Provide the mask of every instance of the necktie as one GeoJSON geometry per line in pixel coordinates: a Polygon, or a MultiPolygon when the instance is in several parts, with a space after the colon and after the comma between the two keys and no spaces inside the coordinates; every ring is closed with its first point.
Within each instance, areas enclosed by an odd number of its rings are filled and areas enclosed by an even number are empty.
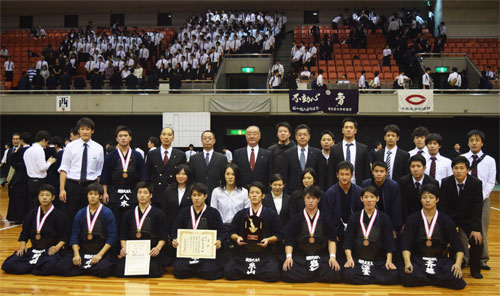
{"type": "Polygon", "coordinates": [[[471,166],[472,167],[471,174],[473,176],[478,177],[477,166],[478,159],[478,155],[472,155],[473,160],[471,166]]]}
{"type": "Polygon", "coordinates": [[[166,166],[168,162],[168,158],[169,160],[168,155],[168,151],[165,151],[164,159],[163,160],[164,166],[166,166]]]}
{"type": "Polygon", "coordinates": [[[420,155],[424,153],[422,152],[424,151],[420,150],[416,153],[420,155]]]}
{"type": "Polygon", "coordinates": [[[305,162],[306,164],[305,155],[305,148],[301,148],[300,158],[299,160],[302,172],[305,168],[305,162]]]}
{"type": "Polygon", "coordinates": [[[388,168],[387,167],[388,176],[391,180],[392,179],[391,170],[391,157],[392,151],[387,151],[386,163],[388,168]]]}
{"type": "Polygon", "coordinates": [[[207,167],[208,167],[210,160],[210,155],[208,152],[206,153],[205,162],[207,167]]]}
{"type": "Polygon", "coordinates": [[[458,194],[459,197],[461,197],[463,192],[464,186],[464,184],[458,184],[459,189],[458,194]]]}
{"type": "Polygon", "coordinates": [[[81,182],[85,182],[87,179],[87,171],[88,153],[88,144],[86,143],[84,143],[84,148],[82,156],[82,164],[81,169],[80,180],[81,182]]]}
{"type": "Polygon", "coordinates": [[[346,162],[351,162],[351,155],[350,146],[354,145],[351,143],[347,143],[346,146],[346,162]]]}
{"type": "Polygon", "coordinates": [[[420,191],[420,183],[419,182],[415,182],[415,185],[417,193],[420,191]]]}
{"type": "Polygon", "coordinates": [[[435,178],[436,172],[436,157],[431,157],[430,159],[432,160],[430,168],[430,176],[434,178],[435,178]]]}
{"type": "Polygon", "coordinates": [[[255,166],[255,155],[253,147],[251,150],[250,159],[250,167],[251,171],[253,171],[255,166]]]}

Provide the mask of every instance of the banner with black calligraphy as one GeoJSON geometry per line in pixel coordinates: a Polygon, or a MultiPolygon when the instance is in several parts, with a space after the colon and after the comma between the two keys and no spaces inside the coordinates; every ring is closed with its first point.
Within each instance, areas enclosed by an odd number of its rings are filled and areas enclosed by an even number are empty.
{"type": "Polygon", "coordinates": [[[324,95],[324,90],[290,90],[289,95],[289,103],[291,112],[305,113],[310,113],[322,111],[321,108],[321,102],[320,100],[322,95],[324,95]]]}
{"type": "Polygon", "coordinates": [[[356,89],[349,90],[347,89],[343,89],[339,90],[324,90],[325,94],[322,98],[322,109],[324,113],[346,113],[353,114],[358,113],[359,107],[359,91],[356,89]]]}

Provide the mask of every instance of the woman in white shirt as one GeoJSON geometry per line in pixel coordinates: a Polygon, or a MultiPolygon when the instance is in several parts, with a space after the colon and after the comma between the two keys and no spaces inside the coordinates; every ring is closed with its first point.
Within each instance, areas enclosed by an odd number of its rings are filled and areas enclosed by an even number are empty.
{"type": "Polygon", "coordinates": [[[374,78],[371,82],[370,87],[374,89],[380,89],[381,87],[380,79],[379,77],[379,73],[377,70],[374,74],[375,77],[374,78]]]}
{"type": "Polygon", "coordinates": [[[383,50],[383,66],[390,66],[390,61],[392,54],[391,48],[390,50],[388,43],[383,50]]]}
{"type": "Polygon", "coordinates": [[[239,168],[236,164],[231,163],[226,166],[220,187],[215,188],[212,193],[211,198],[210,206],[217,209],[221,215],[224,224],[228,227],[236,213],[241,210],[250,206],[250,202],[247,189],[243,188],[241,184],[241,180],[239,168]]]}
{"type": "Polygon", "coordinates": [[[124,66],[123,70],[121,71],[121,75],[122,79],[124,79],[125,80],[131,73],[128,67],[129,66],[124,66]]]}
{"type": "Polygon", "coordinates": [[[305,66],[303,71],[300,74],[300,79],[303,80],[310,80],[311,74],[311,73],[308,68],[309,67],[305,66]]]}

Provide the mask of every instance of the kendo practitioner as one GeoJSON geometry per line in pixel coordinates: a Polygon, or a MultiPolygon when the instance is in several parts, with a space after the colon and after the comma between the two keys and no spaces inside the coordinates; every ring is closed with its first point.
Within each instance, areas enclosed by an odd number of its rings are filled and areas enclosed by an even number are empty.
{"type": "Polygon", "coordinates": [[[97,183],[93,183],[88,186],[88,206],[83,208],[78,211],[73,222],[73,227],[71,235],[70,242],[73,252],[66,255],[62,258],[58,265],[56,273],[63,276],[94,275],[100,277],[107,277],[113,274],[115,266],[115,257],[111,255],[110,249],[115,245],[117,238],[117,234],[115,220],[112,211],[101,203],[103,193],[103,189],[101,185],[97,183]]]}
{"type": "Polygon", "coordinates": [[[450,217],[443,212],[437,210],[437,205],[439,201],[439,191],[438,187],[432,184],[426,184],[420,189],[420,194],[422,209],[409,216],[405,224],[402,242],[402,251],[405,264],[404,271],[401,272],[401,279],[403,286],[422,286],[431,285],[459,290],[464,288],[466,284],[462,277],[462,270],[461,266],[464,255],[463,248],[453,221],[450,217]],[[449,253],[452,257],[447,257],[449,253]]]}
{"type": "MultiPolygon", "coordinates": [[[[336,237],[336,242],[339,249],[341,248],[346,227],[350,216],[360,208],[362,208],[362,204],[360,200],[362,188],[352,182],[354,167],[351,162],[342,161],[338,163],[336,170],[336,178],[338,182],[327,190],[325,197],[322,203],[322,212],[325,217],[325,221],[328,229],[335,229],[336,237]]],[[[337,260],[341,261],[345,261],[343,252],[339,252],[337,260]]]]}
{"type": "Polygon", "coordinates": [[[393,254],[396,250],[395,243],[392,232],[392,225],[389,216],[376,208],[379,200],[379,194],[377,189],[372,186],[368,186],[361,191],[361,200],[363,204],[363,209],[355,213],[350,216],[344,237],[343,246],[347,260],[344,265],[343,274],[343,279],[346,283],[353,284],[372,284],[393,285],[399,283],[399,275],[393,262],[393,254]]]}
{"type": "Polygon", "coordinates": [[[316,185],[312,185],[304,190],[304,196],[305,208],[299,213],[291,217],[286,227],[285,234],[285,248],[286,258],[284,262],[281,277],[284,282],[325,282],[329,283],[340,282],[341,279],[340,266],[336,259],[336,236],[334,228],[329,228],[326,222],[327,216],[317,208],[322,195],[320,187],[316,185]]]}
{"type": "Polygon", "coordinates": [[[103,168],[100,181],[103,186],[104,191],[103,198],[103,203],[108,204],[114,215],[117,227],[120,225],[121,218],[126,211],[134,207],[137,203],[137,191],[136,187],[138,182],[148,180],[148,176],[144,160],[141,154],[129,146],[132,139],[132,135],[131,130],[127,127],[122,125],[117,127],[115,134],[117,144],[117,148],[105,156],[103,168]]]}
{"type": "Polygon", "coordinates": [[[166,226],[166,216],[163,211],[151,205],[152,191],[151,187],[146,182],[139,182],[137,185],[137,195],[138,205],[126,211],[122,217],[122,221],[120,228],[119,236],[121,248],[115,274],[119,277],[124,277],[126,254],[126,240],[150,240],[151,249],[150,252],[150,259],[149,274],[144,277],[160,277],[164,274],[167,263],[166,253],[162,250],[165,245],[168,238],[168,230],[166,226]]]}
{"type": "Polygon", "coordinates": [[[30,147],[29,144],[30,134],[25,132],[20,135],[20,142],[17,147],[13,147],[13,151],[10,158],[10,166],[14,169],[14,173],[8,185],[9,202],[7,214],[7,220],[16,224],[21,224],[29,210],[29,204],[30,204],[28,184],[29,179],[26,171],[26,167],[23,159],[25,151],[30,147]]]}
{"type": "MultiPolygon", "coordinates": [[[[214,208],[209,206],[205,202],[208,197],[208,187],[202,183],[195,183],[191,189],[191,198],[193,205],[182,209],[177,217],[172,230],[172,245],[175,249],[179,247],[179,242],[177,239],[177,233],[178,229],[204,229],[217,230],[217,238],[215,246],[218,251],[216,256],[220,254],[222,243],[225,239],[226,235],[226,231],[219,212],[214,208]]],[[[220,260],[214,259],[177,258],[174,264],[173,273],[176,278],[187,278],[196,277],[208,280],[215,280],[223,277],[223,267],[220,260]]]]}
{"type": "Polygon", "coordinates": [[[229,232],[230,239],[237,244],[236,254],[226,264],[224,270],[224,277],[229,280],[254,279],[269,282],[274,282],[279,281],[279,265],[277,260],[272,254],[271,244],[281,241],[282,237],[280,229],[280,218],[276,212],[267,208],[263,207],[262,202],[264,195],[263,191],[264,185],[258,181],[254,181],[249,186],[249,198],[251,203],[251,207],[238,211],[232,221],[229,232]]]}
{"type": "Polygon", "coordinates": [[[54,207],[52,203],[55,198],[55,190],[53,186],[49,184],[40,185],[38,196],[40,206],[31,210],[26,217],[24,221],[22,231],[19,237],[20,246],[18,250],[4,261],[2,268],[6,273],[21,274],[31,273],[38,275],[48,275],[53,274],[56,265],[61,257],[61,250],[67,241],[69,233],[64,213],[54,207]],[[32,248],[27,247],[28,240],[31,240],[32,248]]]}

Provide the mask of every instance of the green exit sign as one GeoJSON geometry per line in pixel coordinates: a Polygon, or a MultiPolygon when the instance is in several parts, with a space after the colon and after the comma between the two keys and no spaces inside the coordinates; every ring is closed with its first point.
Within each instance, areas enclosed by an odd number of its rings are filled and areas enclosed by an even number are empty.
{"type": "Polygon", "coordinates": [[[436,72],[443,73],[449,72],[449,68],[447,67],[436,67],[435,70],[436,72]]]}
{"type": "Polygon", "coordinates": [[[255,68],[253,67],[242,67],[241,70],[242,73],[253,73],[255,70],[255,68]]]}
{"type": "Polygon", "coordinates": [[[227,131],[227,135],[245,135],[246,133],[246,129],[228,129],[227,131]]]}

